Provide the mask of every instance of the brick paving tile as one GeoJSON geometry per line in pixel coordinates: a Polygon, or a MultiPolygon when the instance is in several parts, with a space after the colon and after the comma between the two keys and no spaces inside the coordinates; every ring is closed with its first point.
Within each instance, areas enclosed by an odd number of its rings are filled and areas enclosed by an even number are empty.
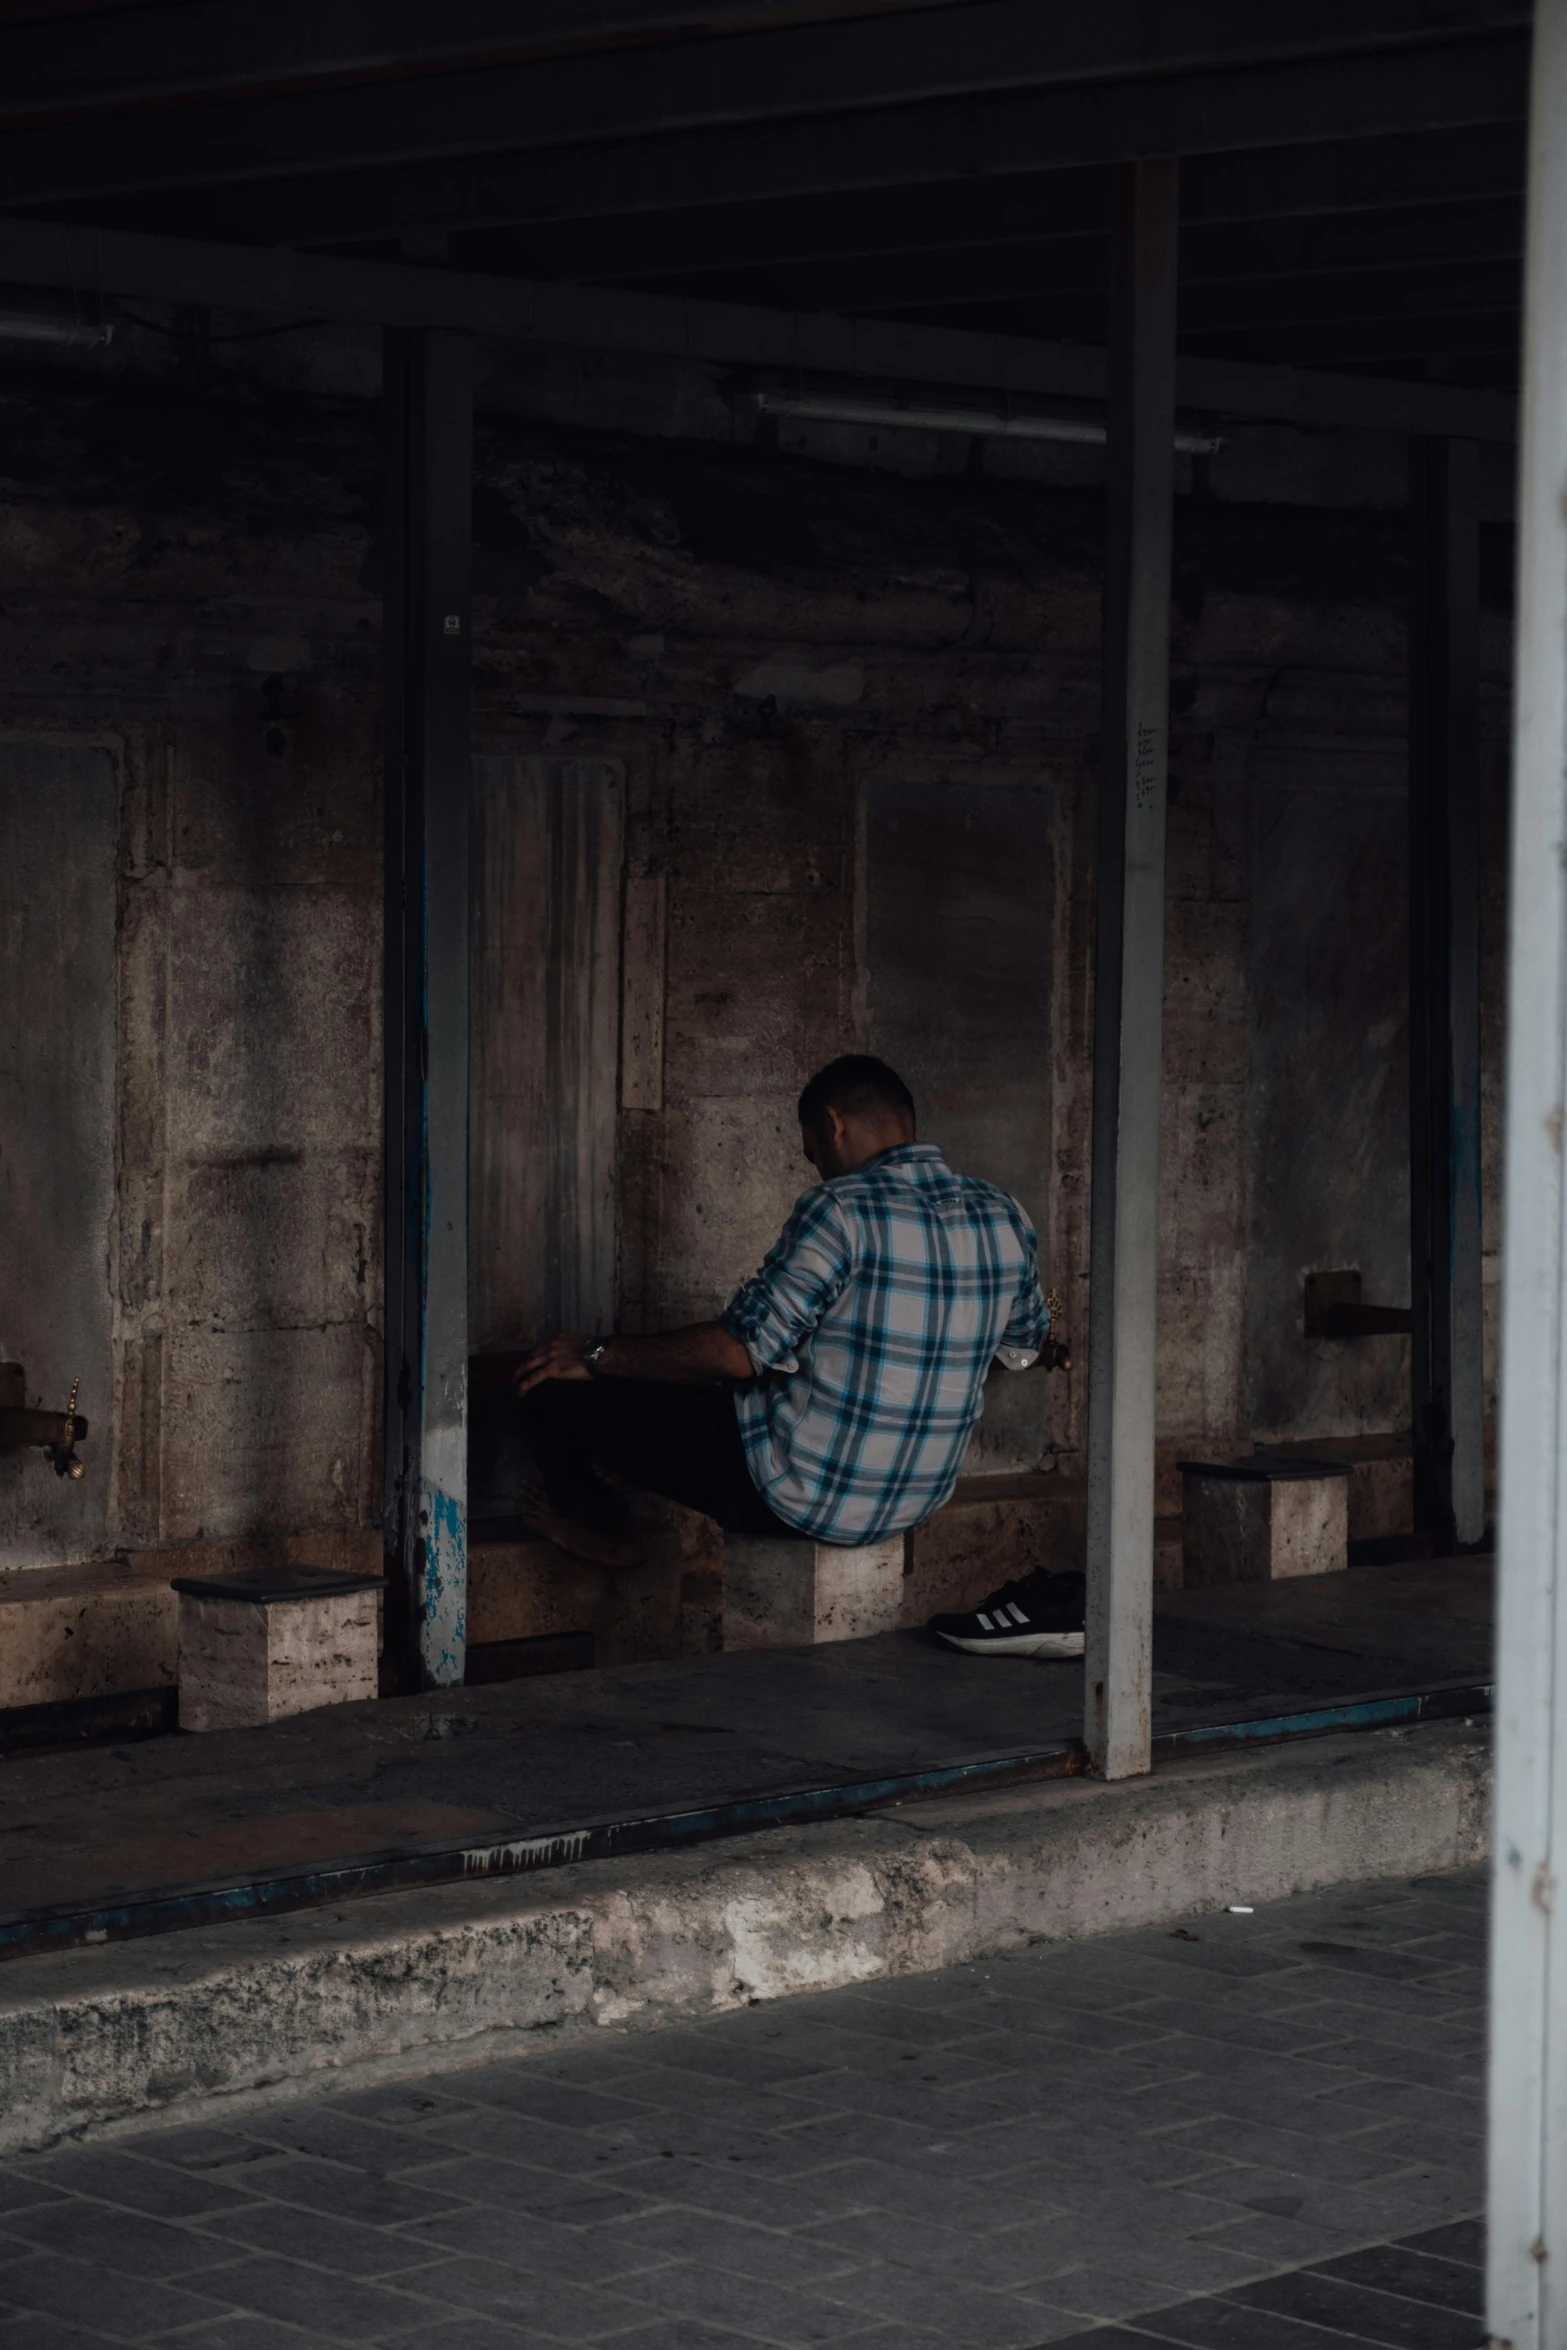
{"type": "Polygon", "coordinates": [[[423,2297],[449,2314],[454,2306],[505,2322],[514,2322],[576,2341],[607,2335],[634,2322],[637,2310],[612,2290],[599,2288],[473,2256],[454,2256],[431,2268],[422,2269],[407,2281],[407,2289],[423,2297]]]}
{"type": "MultiPolygon", "coordinates": [[[[787,2084],[798,2093],[787,2097],[781,2089],[749,2094],[721,2076],[672,2068],[653,2075],[652,2084],[639,2084],[638,2101],[658,2111],[682,2110],[724,2116],[733,2114],[738,2098],[745,2096],[748,2107],[764,2124],[781,2127],[804,2117],[811,2107],[798,2101],[799,2084],[787,2084]]],[[[807,2078],[816,2105],[831,2110],[838,2108],[843,2077],[828,2070],[807,2078]]]]}
{"type": "MultiPolygon", "coordinates": [[[[471,2102],[461,2086],[469,2076],[464,2073],[425,2086],[415,2083],[394,2083],[366,2091],[334,2094],[332,2102],[334,2113],[393,2127],[418,2128],[426,2120],[471,2102]]],[[[541,2079],[555,2077],[546,2068],[548,2060],[539,2059],[536,2068],[541,2079]]]]}
{"type": "Polygon", "coordinates": [[[284,2205],[297,2205],[375,2226],[394,2226],[465,2209],[465,2200],[422,2183],[416,2186],[380,2173],[369,2173],[309,2157],[277,2156],[263,2167],[245,2172],[245,2186],[253,2196],[284,2205]]]}
{"type": "MultiPolygon", "coordinates": [[[[633,2149],[638,2157],[674,2155],[724,2165],[732,2164],[752,2174],[785,2179],[823,2169],[841,2158],[837,2123],[804,2122],[778,2132],[748,2129],[743,2122],[706,2114],[652,2112],[630,2129],[615,2129],[611,2139],[617,2147],[633,2149]]],[[[877,2145],[884,2144],[885,2130],[877,2132],[877,2145]]]]}
{"type": "Polygon", "coordinates": [[[926,2326],[958,2345],[976,2344],[978,2350],[1032,2350],[1033,2345],[1049,2338],[1047,2313],[1018,2296],[976,2290],[926,2272],[885,2266],[862,2270],[817,2288],[822,2299],[863,2312],[867,2323],[873,2316],[926,2326]]]}
{"type": "Polygon", "coordinates": [[[378,2278],[441,2257],[441,2248],[429,2244],[411,2231],[399,2235],[333,2214],[276,2203],[205,2223],[216,2248],[220,2238],[230,2261],[241,2251],[273,2252],[348,2276],[378,2278]]]}
{"type": "Polygon", "coordinates": [[[693,2261],[673,2263],[626,2282],[622,2289],[626,2301],[646,2304],[653,2310],[746,2331],[795,2346],[834,2342],[865,2329],[864,2312],[770,2281],[719,2271],[693,2261]]]}
{"type": "MultiPolygon", "coordinates": [[[[5,2256],[30,2250],[43,2250],[88,2259],[96,2266],[125,2275],[144,2278],[171,2278],[234,2258],[232,2250],[222,2242],[137,2214],[110,2210],[75,2198],[4,2217],[5,2235],[16,2240],[5,2256]]],[[[0,2301],[8,2297],[0,2286],[0,2301]]]]}
{"type": "MultiPolygon", "coordinates": [[[[1429,2049],[1433,2042],[1433,2019],[1426,2014],[1408,2015],[1383,2005],[1373,2007],[1337,1997],[1322,2001],[1312,2012],[1316,2026],[1325,2034],[1331,2034],[1338,2043],[1368,2038],[1384,2047],[1404,2046],[1421,2052],[1429,2049]]],[[[1466,2003],[1451,2016],[1439,2020],[1439,2045],[1465,2056],[1485,2047],[1484,2029],[1476,2028],[1470,2003],[1466,2003]]]]}
{"type": "Polygon", "coordinates": [[[883,2324],[874,2324],[860,2333],[844,2338],[849,2350],[944,2350],[944,2337],[928,2329],[895,2321],[883,2324]]]}
{"type": "MultiPolygon", "coordinates": [[[[1111,2324],[1057,2338],[1051,2350],[1149,2350],[1150,2336],[1142,2332],[1132,2332],[1118,2325],[1111,2324]]],[[[1319,2343],[1318,2350],[1325,2350],[1325,2346],[1319,2343]]]]}
{"type": "Polygon", "coordinates": [[[656,2107],[659,2084],[655,2075],[639,2099],[547,2079],[528,2080],[525,2069],[514,2068],[509,2074],[490,2067],[482,2078],[470,2087],[465,2076],[465,2099],[460,2107],[454,2101],[422,2118],[418,2126],[427,2134],[437,2133],[446,2122],[475,2111],[496,2109],[557,2126],[576,2134],[595,2134],[609,2126],[630,2124],[656,2107]]]}
{"type": "Polygon", "coordinates": [[[894,2084],[916,2082],[927,2087],[1006,2085],[1015,2078],[1015,2043],[989,2035],[941,2048],[902,2046],[892,2040],[867,2034],[835,2033],[834,2066],[825,2073],[803,2076],[800,2083],[788,2085],[793,2094],[802,2088],[815,2100],[826,2094],[856,2105],[864,2083],[882,2081],[894,2084]]]}
{"type": "MultiPolygon", "coordinates": [[[[456,2319],[447,2319],[398,2337],[397,2350],[558,2350],[559,2338],[469,2315],[456,2319]]],[[[170,2345],[170,2350],[182,2350],[182,2346],[170,2345]]]]}
{"type": "Polygon", "coordinates": [[[162,2128],[135,2143],[138,2159],[199,2173],[220,2172],[277,2157],[277,2149],[233,2130],[201,2127],[162,2128]]]}
{"type": "Polygon", "coordinates": [[[643,2219],[629,2226],[582,2230],[493,2205],[467,2207],[404,2231],[400,2240],[416,2260],[431,2261],[458,2253],[538,2272],[578,2283],[600,2283],[650,2265],[661,2257],[643,2219]]]}
{"type": "Polygon", "coordinates": [[[600,2183],[550,2179],[546,2173],[522,2171],[519,2166],[474,2165],[475,2172],[482,2169],[484,2179],[472,2178],[473,2200],[494,2202],[513,2201],[515,2208],[531,2216],[553,2219],[564,2225],[583,2227],[633,2218],[647,2211],[661,2199],[655,2194],[632,2194],[600,2183]]]}
{"type": "Polygon", "coordinates": [[[90,2334],[73,2325],[31,2313],[17,2313],[0,2310],[0,2350],[104,2350],[105,2337],[98,2333],[90,2334]]]}
{"type": "Polygon", "coordinates": [[[42,2178],[36,2175],[0,2167],[0,2217],[13,2212],[37,2208],[60,2199],[65,2190],[50,2185],[42,2178]]]}
{"type": "Polygon", "coordinates": [[[421,2161],[438,2159],[441,2148],[425,2145],[421,2134],[365,2123],[335,2110],[334,2104],[324,2100],[318,2103],[270,2109],[254,2118],[245,2135],[271,2150],[319,2157],[376,2175],[388,2175],[421,2161]]]}
{"type": "Polygon", "coordinates": [[[1328,1970],[1319,1963],[1298,1978],[1314,1997],[1340,2005],[1351,2005],[1372,2013],[1390,2012],[1407,2019],[1425,2018],[1433,2027],[1449,2025],[1456,2016],[1471,2024],[1483,1995],[1483,1984],[1453,1989],[1404,1980],[1389,1982],[1371,1974],[1328,1970]]]}
{"type": "Polygon", "coordinates": [[[1427,2031],[1423,2044],[1400,2044],[1396,2039],[1383,2037],[1384,2016],[1379,2012],[1375,2018],[1363,2018],[1360,2035],[1337,2042],[1330,2061],[1335,2065],[1379,2079],[1405,2080],[1443,2089],[1470,2085],[1484,2069],[1485,2043],[1479,2036],[1427,2031]]]}
{"type": "Polygon", "coordinates": [[[1411,2236],[1404,2240],[1410,2249],[1424,2251],[1478,2268],[1483,2268],[1485,2257],[1484,2223],[1477,2218],[1469,2218],[1411,2236]]]}
{"type": "Polygon", "coordinates": [[[810,2285],[863,2266],[865,2261],[851,2252],[839,2253],[816,2237],[780,2234],[738,2221],[724,2220],[672,2207],[615,2230],[600,2229],[586,2240],[590,2245],[613,2243],[619,2256],[641,2268],[662,2259],[703,2260],[716,2270],[784,2285],[810,2285]]]}
{"type": "Polygon", "coordinates": [[[1430,2222],[1469,2213],[1485,2201],[1485,2166],[1481,2149],[1477,2146],[1467,2158],[1455,2163],[1420,2163],[1377,2184],[1377,2190],[1429,2213],[1430,2222]]]}
{"type": "Polygon", "coordinates": [[[1204,2240],[1228,2250],[1249,2255],[1261,2264],[1277,2269],[1305,2265],[1337,2255],[1354,2247],[1356,2238],[1338,2229],[1279,2216],[1261,2214],[1207,2232],[1204,2240]]]}
{"type": "Polygon", "coordinates": [[[1400,2350],[1474,2350],[1475,2318],[1404,2298],[1310,2268],[1236,2288],[1227,2298],[1249,2307],[1297,2319],[1400,2350]]]}
{"type": "Polygon", "coordinates": [[[1317,2273],[1346,2280],[1474,2316],[1483,2315],[1483,2290],[1478,2270],[1399,2244],[1373,2246],[1319,2265],[1317,2273]]]}
{"type": "Polygon", "coordinates": [[[176,2326],[216,2315],[230,2298],[220,2281],[223,2271],[208,2272],[203,2296],[160,2279],[136,2279],[113,2273],[86,2260],[68,2259],[52,2253],[39,2253],[0,2270],[0,2302],[12,2311],[33,2313],[92,2329],[121,2342],[140,2341],[176,2326]]]}
{"type": "Polygon", "coordinates": [[[1225,2154],[1238,2163],[1254,2163],[1310,2179],[1333,2180],[1351,2186],[1388,2178],[1409,2165],[1409,2134],[1400,2127],[1344,2136],[1325,2136],[1305,2129],[1224,2119],[1195,2123],[1177,2133],[1180,2141],[1216,2154],[1225,2154]]]}
{"type": "Polygon", "coordinates": [[[721,2079],[735,2087],[750,2090],[789,2086],[830,2073],[835,2068],[831,2054],[804,2057],[754,2045],[724,2033],[720,2027],[710,2038],[698,2033],[660,2035],[656,2051],[658,2071],[685,2070],[721,2079]]]}
{"type": "Polygon", "coordinates": [[[1419,2083],[1365,2079],[1330,2093],[1334,2100],[1350,2111],[1363,2114],[1367,2122],[1396,2118],[1417,2131],[1433,2128],[1461,2139],[1481,2137],[1484,2125],[1481,2107],[1473,2086],[1466,2092],[1433,2089],[1419,2083]]]}
{"type": "Polygon", "coordinates": [[[683,2204],[696,2209],[779,2227],[799,2226],[840,2216],[855,2203],[835,2183],[835,2174],[829,2171],[790,2181],[765,2180],[743,2174],[736,2169],[686,2161],[677,2157],[646,2162],[619,2175],[618,2184],[639,2190],[646,2199],[683,2204]]]}
{"type": "MultiPolygon", "coordinates": [[[[895,2161],[855,2161],[823,2174],[821,2183],[843,2197],[842,2210],[894,2211],[910,2218],[980,2232],[1047,2218],[1065,2202],[1056,2182],[1042,2184],[1037,2171],[999,2182],[974,2176],[962,2166],[962,2147],[954,2148],[949,2167],[939,2174],[911,2172],[895,2161]]],[[[840,2220],[829,2225],[854,2225],[840,2220]]]]}
{"type": "Polygon", "coordinates": [[[620,2159],[617,2150],[583,2131],[567,2130],[529,2115],[488,2106],[462,2110],[421,2130],[418,2137],[433,2162],[444,2152],[458,2151],[514,2159],[560,2172],[587,2173],[612,2165],[620,2159]]]}
{"type": "Polygon", "coordinates": [[[1214,2232],[1237,2217],[1259,2214],[1326,2226],[1364,2240],[1402,2235],[1421,2223],[1422,2206],[1399,2196],[1394,2187],[1371,2189],[1315,2180],[1262,2166],[1242,2165],[1234,2173],[1175,2190],[1189,2209],[1191,2230],[1214,2232]]]}
{"type": "MultiPolygon", "coordinates": [[[[1346,2337],[1327,2334],[1319,2327],[1271,2311],[1252,2308],[1230,2300],[1199,2299],[1141,2316],[1137,2321],[1138,2350],[1148,2350],[1148,2338],[1187,2346],[1187,2350],[1334,2350],[1335,2339],[1342,2344],[1346,2337]]],[[[1363,2336],[1356,2350],[1364,2350],[1363,2336]]]]}
{"type": "Polygon", "coordinates": [[[52,2189],[64,2189],[157,2218],[178,2219],[244,2208],[252,2197],[210,2179],[197,2177],[109,2149],[80,2148],[42,2159],[36,2173],[41,2183],[52,2189]]]}
{"type": "Polygon", "coordinates": [[[1125,2269],[1084,2268],[1065,2272],[1030,2288],[1027,2296],[1044,2315],[1069,2318],[1075,2327],[1093,2319],[1131,2322],[1145,2313],[1168,2305],[1173,2287],[1167,2282],[1125,2269]]]}
{"type": "Polygon", "coordinates": [[[792,2036],[796,2045],[815,2045],[828,2051],[861,2034],[915,2047],[943,2047],[962,2042],[992,2027],[986,1998],[953,2009],[915,2006],[851,1992],[843,2000],[837,2028],[815,2036],[805,2019],[798,2019],[798,2034],[793,2036],[774,2026],[756,2026],[770,2043],[775,2036],[787,2046],[792,2036]]]}
{"type": "Polygon", "coordinates": [[[0,2350],[360,2350],[556,2350],[570,2342],[628,2350],[836,2350],[1300,2350],[1475,2350],[1479,2306],[1483,1891],[1479,1877],[1304,1898],[1183,1928],[1014,1952],[985,1964],[813,1996],[416,2080],[271,2106],[220,2127],[183,2126],[0,2165],[0,2350]]]}
{"type": "MultiPolygon", "coordinates": [[[[1134,2177],[1148,2184],[1182,2181],[1212,2174],[1228,2165],[1226,2156],[1193,2144],[1188,2128],[1149,2128],[1141,2115],[1128,2127],[1123,2116],[1110,2123],[1102,2110],[1074,2128],[1047,2130],[1035,2124],[1016,2126],[1001,2125],[977,2134],[963,2145],[964,2155],[984,2164],[986,2172],[1026,2168],[1031,2176],[1093,2179],[1097,2176],[1134,2177]]],[[[1152,2118],[1156,2122],[1162,2118],[1163,2100],[1152,2118]]]]}
{"type": "Polygon", "coordinates": [[[155,2350],[197,2350],[319,2350],[329,2337],[304,2334],[299,2328],[268,2318],[244,2314],[218,2318],[208,2323],[154,2339],[155,2350]]]}
{"type": "MultiPolygon", "coordinates": [[[[727,2328],[711,2326],[681,2316],[613,2337],[613,2350],[756,2350],[765,2339],[754,2334],[741,2334],[727,2328]]],[[[462,2350],[461,2344],[454,2344],[451,2350],[462,2350]]]]}
{"type": "Polygon", "coordinates": [[[222,2294],[233,2306],[292,2323],[311,2334],[355,2342],[390,2339],[451,2313],[438,2302],[391,2290],[366,2280],[341,2277],[313,2267],[270,2256],[256,2256],[209,2276],[208,2289],[222,2294]]]}
{"type": "Polygon", "coordinates": [[[885,2207],[865,2210],[852,2217],[832,2221],[810,2230],[810,2240],[845,2258],[856,2257],[863,2262],[890,2262],[966,2280],[979,2248],[991,2240],[966,2228],[943,2225],[930,2217],[885,2207]]]}

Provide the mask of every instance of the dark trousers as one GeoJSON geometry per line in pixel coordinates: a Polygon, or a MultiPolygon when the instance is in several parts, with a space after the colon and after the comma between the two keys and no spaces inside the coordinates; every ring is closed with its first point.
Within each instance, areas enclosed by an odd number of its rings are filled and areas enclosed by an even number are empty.
{"type": "Polygon", "coordinates": [[[799,1532],[772,1513],[750,1475],[736,1417],[732,1389],[708,1385],[690,1386],[603,1378],[584,1381],[545,1381],[521,1400],[521,1428],[552,1506],[565,1516],[601,1522],[619,1513],[618,1498],[596,1476],[596,1463],[636,1485],[714,1518],[727,1532],[754,1536],[799,1538],[799,1532]]]}

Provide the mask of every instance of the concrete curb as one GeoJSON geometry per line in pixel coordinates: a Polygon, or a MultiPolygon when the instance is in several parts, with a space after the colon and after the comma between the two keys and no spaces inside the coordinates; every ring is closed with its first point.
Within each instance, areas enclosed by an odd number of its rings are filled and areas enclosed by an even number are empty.
{"type": "Polygon", "coordinates": [[[650,2027],[763,2000],[986,1958],[1040,1939],[1077,1939],[1346,1882],[1444,1871],[1476,1863],[1486,1850],[1490,1768],[1485,1733],[1466,1725],[1362,1734],[1186,1764],[1117,1785],[1053,1782],[658,1855],[567,1866],[541,1875],[376,1897],[340,1907],[13,1962],[0,1969],[0,2151],[15,2152],[159,2118],[212,2118],[212,2099],[256,2101],[519,2054],[606,2027],[650,2027]]]}

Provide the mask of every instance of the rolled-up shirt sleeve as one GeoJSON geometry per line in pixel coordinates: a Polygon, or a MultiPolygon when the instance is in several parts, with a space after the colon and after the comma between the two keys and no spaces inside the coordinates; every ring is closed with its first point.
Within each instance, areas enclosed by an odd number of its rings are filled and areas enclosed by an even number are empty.
{"type": "Polygon", "coordinates": [[[1008,1322],[996,1349],[997,1358],[1009,1369],[1023,1370],[1037,1360],[1050,1326],[1050,1316],[1041,1291],[1033,1233],[1028,1233],[1029,1251],[1025,1273],[1020,1281],[1008,1322]]]}
{"type": "Polygon", "coordinates": [[[828,1190],[821,1187],[803,1195],[761,1269],[733,1293],[721,1317],[724,1326],[746,1349],[757,1372],[798,1369],[797,1349],[842,1291],[852,1271],[852,1255],[843,1219],[828,1190]]]}

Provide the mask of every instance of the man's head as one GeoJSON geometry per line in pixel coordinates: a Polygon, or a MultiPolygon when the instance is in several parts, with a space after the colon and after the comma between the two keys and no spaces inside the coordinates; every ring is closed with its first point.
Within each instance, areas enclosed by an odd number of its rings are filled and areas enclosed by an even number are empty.
{"type": "Polygon", "coordinates": [[[798,1107],[805,1156],[824,1179],[851,1173],[882,1152],[916,1139],[915,1104],[907,1086],[887,1064],[873,1056],[853,1054],[840,1057],[813,1076],[801,1094],[798,1107]]]}

